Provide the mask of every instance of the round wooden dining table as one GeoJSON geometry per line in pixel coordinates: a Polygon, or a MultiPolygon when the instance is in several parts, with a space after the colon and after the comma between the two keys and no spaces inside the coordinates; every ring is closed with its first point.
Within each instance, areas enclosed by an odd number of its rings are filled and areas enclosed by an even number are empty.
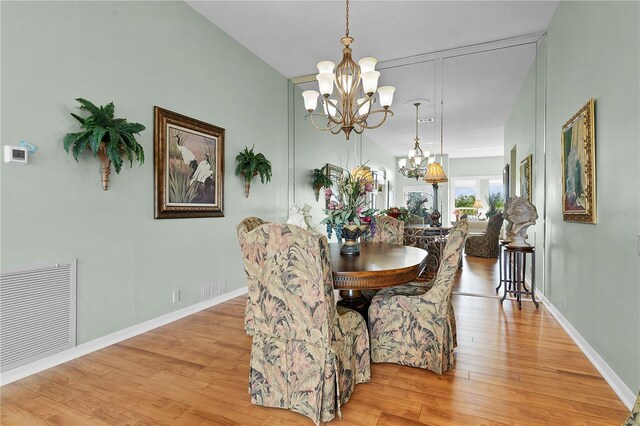
{"type": "Polygon", "coordinates": [[[369,302],[362,294],[362,290],[369,289],[378,289],[400,285],[416,279],[425,270],[427,259],[427,251],[421,248],[382,243],[361,243],[361,250],[359,255],[340,255],[340,243],[329,243],[334,288],[340,292],[341,299],[338,304],[360,312],[366,319],[369,302]]]}

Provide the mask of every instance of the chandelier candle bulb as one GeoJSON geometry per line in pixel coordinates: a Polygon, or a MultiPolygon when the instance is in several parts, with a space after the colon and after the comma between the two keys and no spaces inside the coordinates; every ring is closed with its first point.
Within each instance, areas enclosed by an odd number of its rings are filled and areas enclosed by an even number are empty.
{"type": "Polygon", "coordinates": [[[319,95],[320,94],[316,91],[310,90],[302,92],[302,95],[304,99],[305,109],[307,109],[307,111],[311,112],[315,110],[317,106],[317,99],[319,95]]]}
{"type": "Polygon", "coordinates": [[[371,71],[375,71],[375,65],[377,64],[377,60],[375,58],[367,57],[368,58],[363,58],[358,61],[358,63],[360,67],[360,71],[363,73],[371,71]]]}
{"type": "Polygon", "coordinates": [[[365,98],[360,98],[357,100],[357,104],[359,107],[358,112],[359,116],[364,116],[368,114],[370,109],[370,102],[365,98]]]}
{"type": "Polygon", "coordinates": [[[377,89],[378,81],[380,74],[378,71],[369,71],[361,73],[363,87],[363,91],[369,96],[373,95],[377,89]]]}
{"type": "Polygon", "coordinates": [[[351,75],[343,75],[341,76],[340,77],[340,87],[342,87],[344,92],[348,94],[352,91],[353,79],[351,75]]]}
{"type": "Polygon", "coordinates": [[[330,61],[322,61],[317,64],[317,67],[320,74],[333,74],[333,71],[335,67],[334,63],[330,61]]]}
{"type": "Polygon", "coordinates": [[[385,108],[387,108],[391,106],[395,89],[395,87],[391,86],[383,86],[379,88],[378,87],[379,100],[381,105],[385,108]]]}
{"type": "Polygon", "coordinates": [[[323,103],[323,104],[325,115],[329,114],[331,117],[335,117],[336,115],[337,110],[335,106],[332,103],[330,99],[328,101],[323,103]]]}
{"type": "Polygon", "coordinates": [[[334,75],[331,73],[321,73],[316,76],[316,78],[319,84],[319,89],[323,96],[328,97],[333,93],[333,87],[334,75]]]}
{"type": "Polygon", "coordinates": [[[406,167],[406,165],[407,159],[401,158],[403,159],[399,159],[398,162],[399,166],[401,169],[406,167]]]}

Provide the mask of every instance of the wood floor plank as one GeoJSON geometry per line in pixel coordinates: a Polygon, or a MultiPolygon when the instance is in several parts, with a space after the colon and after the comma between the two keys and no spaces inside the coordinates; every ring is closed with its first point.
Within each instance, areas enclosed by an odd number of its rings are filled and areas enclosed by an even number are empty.
{"type": "MultiPolygon", "coordinates": [[[[614,393],[545,307],[537,308],[526,302],[521,310],[510,300],[501,305],[496,299],[455,295],[453,299],[458,325],[458,346],[455,351],[456,368],[441,376],[424,370],[392,364],[371,365],[371,382],[357,386],[350,400],[342,408],[342,420],[334,423],[345,426],[496,425],[617,425],[629,414],[614,393]]],[[[46,425],[50,424],[81,425],[260,425],[264,426],[313,424],[308,418],[288,410],[263,407],[251,404],[247,389],[251,340],[244,331],[245,295],[3,387],[0,396],[1,425],[46,425]]],[[[497,273],[496,260],[466,257],[454,289],[493,296],[497,273]]]]}

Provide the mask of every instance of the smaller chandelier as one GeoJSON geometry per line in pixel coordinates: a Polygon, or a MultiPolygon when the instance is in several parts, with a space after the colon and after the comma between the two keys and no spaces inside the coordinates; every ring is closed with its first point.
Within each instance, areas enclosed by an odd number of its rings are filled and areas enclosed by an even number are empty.
{"type": "Polygon", "coordinates": [[[416,108],[416,129],[415,144],[413,149],[408,152],[408,159],[402,159],[399,160],[400,173],[407,178],[414,178],[418,180],[425,175],[429,162],[429,158],[430,154],[429,151],[424,152],[421,148],[419,143],[418,128],[418,112],[420,104],[421,103],[417,102],[413,104],[416,108]],[[407,160],[409,161],[409,166],[407,166],[407,160]]]}
{"type": "Polygon", "coordinates": [[[313,90],[303,92],[305,107],[309,113],[310,122],[317,130],[330,131],[334,135],[344,131],[347,141],[352,130],[359,135],[366,129],[373,129],[379,127],[385,122],[388,115],[394,116],[389,108],[392,102],[395,88],[390,86],[377,87],[380,72],[375,71],[376,59],[372,58],[363,58],[356,64],[352,58],[352,50],[350,46],[354,40],[349,34],[349,0],[346,0],[346,27],[345,36],[339,40],[344,47],[342,61],[336,66],[332,61],[323,61],[317,64],[319,72],[316,76],[319,86],[320,93],[313,90]],[[324,114],[313,114],[317,106],[317,98],[321,92],[324,114]],[[369,117],[382,113],[380,121],[376,124],[368,123],[369,117]],[[375,92],[379,94],[379,102],[382,109],[373,110],[372,106],[376,101],[375,92]],[[326,120],[326,124],[318,125],[314,120],[314,116],[321,116],[326,120]],[[337,91],[337,99],[330,98],[333,92],[334,84],[337,91]]]}

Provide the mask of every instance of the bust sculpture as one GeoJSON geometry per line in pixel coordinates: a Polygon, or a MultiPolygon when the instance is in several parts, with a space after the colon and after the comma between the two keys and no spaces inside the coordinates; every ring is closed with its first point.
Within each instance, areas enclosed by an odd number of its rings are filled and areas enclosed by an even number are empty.
{"type": "Polygon", "coordinates": [[[505,240],[509,242],[508,247],[529,247],[530,245],[526,242],[527,236],[526,232],[528,227],[534,224],[538,217],[536,207],[528,201],[527,197],[510,197],[507,201],[504,208],[504,217],[508,222],[506,227],[507,233],[505,240]]]}
{"type": "Polygon", "coordinates": [[[302,210],[297,204],[293,204],[289,210],[289,215],[286,223],[295,225],[300,227],[304,229],[313,230],[311,231],[320,232],[315,224],[312,216],[310,212],[311,208],[309,205],[305,204],[302,210]]]}
{"type": "Polygon", "coordinates": [[[311,208],[312,207],[307,204],[306,203],[302,209],[302,211],[303,215],[305,224],[306,224],[307,229],[312,230],[316,232],[320,232],[320,231],[315,222],[310,212],[311,208]]]}
{"type": "Polygon", "coordinates": [[[304,229],[307,229],[303,212],[297,204],[293,204],[289,210],[289,215],[286,223],[289,224],[295,225],[304,229]]]}

